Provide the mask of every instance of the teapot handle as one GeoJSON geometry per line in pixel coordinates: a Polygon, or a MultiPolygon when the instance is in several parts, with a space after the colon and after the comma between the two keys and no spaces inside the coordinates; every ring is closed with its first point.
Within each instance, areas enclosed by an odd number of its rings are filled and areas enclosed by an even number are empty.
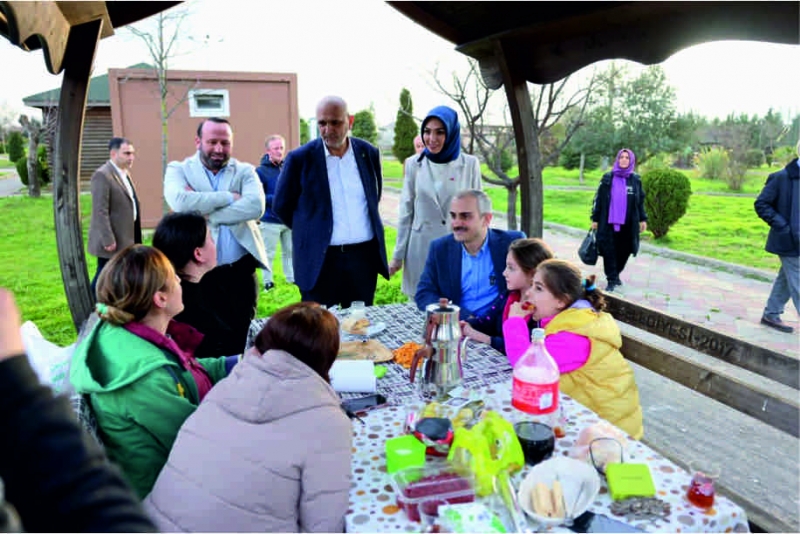
{"type": "MultiPolygon", "coordinates": [[[[433,352],[433,348],[429,345],[416,351],[412,360],[410,370],[410,382],[414,383],[416,371],[421,362],[424,364],[425,360],[431,356],[433,352]]],[[[419,371],[423,373],[423,370],[419,371]]]]}
{"type": "Polygon", "coordinates": [[[460,350],[459,354],[461,355],[461,362],[463,363],[467,361],[467,343],[469,339],[467,336],[464,336],[461,341],[460,344],[460,350]]]}

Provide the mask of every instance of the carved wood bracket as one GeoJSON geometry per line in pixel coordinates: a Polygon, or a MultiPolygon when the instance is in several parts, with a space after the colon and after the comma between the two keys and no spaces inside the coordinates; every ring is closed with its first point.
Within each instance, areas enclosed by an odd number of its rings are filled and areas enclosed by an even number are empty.
{"type": "Polygon", "coordinates": [[[42,1],[12,2],[4,1],[0,3],[0,33],[4,33],[11,43],[27,51],[42,48],[48,70],[51,74],[58,74],[64,69],[63,61],[71,28],[95,20],[102,20],[101,39],[114,34],[114,30],[104,1],[79,1],[75,2],[59,1],[54,2],[42,1]]]}

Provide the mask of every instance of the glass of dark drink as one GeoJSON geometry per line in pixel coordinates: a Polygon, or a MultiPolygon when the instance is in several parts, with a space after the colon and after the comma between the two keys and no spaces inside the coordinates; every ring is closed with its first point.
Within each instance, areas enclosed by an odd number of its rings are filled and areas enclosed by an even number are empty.
{"type": "Polygon", "coordinates": [[[713,506],[715,497],[715,484],[720,475],[721,470],[719,465],[713,462],[702,460],[689,462],[689,471],[693,475],[687,493],[687,498],[691,503],[699,508],[708,509],[713,506]]]}
{"type": "Polygon", "coordinates": [[[514,429],[522,448],[526,464],[531,465],[535,465],[552,456],[555,446],[555,437],[553,428],[542,423],[529,421],[515,423],[514,429]]]}

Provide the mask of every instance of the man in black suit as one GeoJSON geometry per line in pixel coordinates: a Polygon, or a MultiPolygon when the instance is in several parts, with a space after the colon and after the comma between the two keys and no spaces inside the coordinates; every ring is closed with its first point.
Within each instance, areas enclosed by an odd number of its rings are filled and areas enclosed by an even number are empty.
{"type": "Polygon", "coordinates": [[[378,209],[382,188],[382,174],[379,150],[366,141],[347,136],[353,121],[343,98],[328,95],[317,106],[316,115],[320,137],[289,153],[277,182],[272,210],[292,230],[295,279],[304,301],[315,301],[328,306],[339,304],[349,308],[351,301],[364,301],[368,306],[373,303],[378,273],[388,279],[388,265],[386,256],[383,227],[378,209]]]}

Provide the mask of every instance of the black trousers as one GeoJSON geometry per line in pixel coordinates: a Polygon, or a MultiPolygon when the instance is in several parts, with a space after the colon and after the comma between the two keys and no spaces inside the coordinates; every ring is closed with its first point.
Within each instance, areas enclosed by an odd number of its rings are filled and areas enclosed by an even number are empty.
{"type": "Polygon", "coordinates": [[[608,282],[620,282],[619,275],[624,269],[632,252],[632,244],[631,225],[626,224],[621,226],[620,231],[616,232],[611,229],[612,234],[612,238],[609,243],[612,250],[605,250],[603,263],[605,275],[608,282]]]}
{"type": "Polygon", "coordinates": [[[105,266],[110,260],[110,258],[105,258],[97,257],[97,267],[96,272],[91,282],[91,291],[96,301],[96,286],[99,276],[101,272],[105,266]]]}
{"type": "Polygon", "coordinates": [[[379,254],[377,239],[365,242],[349,245],[336,245],[328,247],[320,274],[314,287],[308,291],[301,291],[302,301],[314,301],[329,307],[337,304],[344,308],[348,308],[352,301],[364,301],[367,306],[373,305],[375,291],[377,283],[379,254]]]}
{"type": "Polygon", "coordinates": [[[219,265],[204,275],[201,281],[201,287],[208,300],[226,321],[236,339],[240,341],[240,351],[244,351],[250,323],[257,313],[257,301],[259,290],[256,274],[258,263],[252,255],[248,253],[234,263],[219,265]]]}

